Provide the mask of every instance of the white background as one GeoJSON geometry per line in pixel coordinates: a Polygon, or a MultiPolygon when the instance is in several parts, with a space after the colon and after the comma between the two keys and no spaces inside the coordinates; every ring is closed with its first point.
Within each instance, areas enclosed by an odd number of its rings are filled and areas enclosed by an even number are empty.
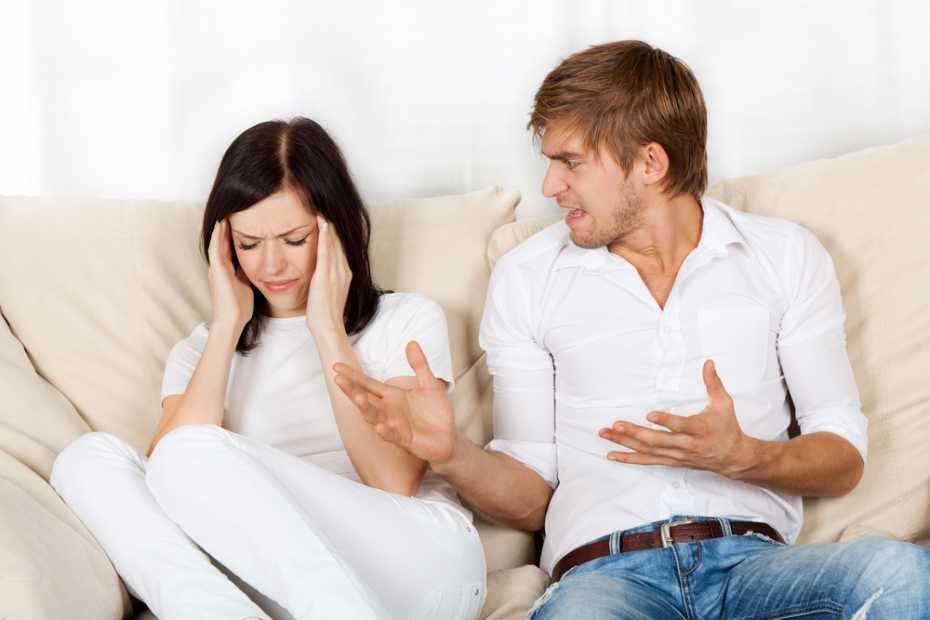
{"type": "Polygon", "coordinates": [[[709,108],[709,151],[711,182],[930,132],[930,3],[919,1],[748,1],[600,0],[342,1],[180,2],[0,0],[0,194],[176,199],[205,199],[222,153],[236,135],[255,122],[304,114],[322,123],[342,146],[364,198],[379,199],[458,193],[500,183],[522,191],[521,217],[556,210],[538,191],[544,167],[525,128],[533,94],[546,73],[569,53],[608,40],[639,37],[684,59],[701,82],[709,108]]]}

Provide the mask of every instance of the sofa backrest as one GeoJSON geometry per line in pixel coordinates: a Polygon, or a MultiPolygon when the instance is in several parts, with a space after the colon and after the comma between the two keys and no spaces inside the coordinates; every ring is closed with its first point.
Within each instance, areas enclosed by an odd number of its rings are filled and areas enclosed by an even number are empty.
{"type": "MultiPolygon", "coordinates": [[[[751,177],[720,182],[708,194],[744,211],[794,220],[813,231],[833,257],[843,293],[849,354],[860,390],[863,409],[870,422],[869,456],[863,480],[852,493],[841,498],[805,499],[805,525],[798,542],[828,541],[881,532],[906,540],[924,539],[930,532],[930,388],[926,375],[930,366],[930,135],[890,146],[872,148],[832,159],[810,162],[751,177]]],[[[489,245],[488,260],[492,263],[518,243],[558,219],[538,218],[507,224],[495,232],[489,245]]]]}
{"type": "MultiPolygon", "coordinates": [[[[203,204],[193,202],[163,202],[75,200],[4,197],[0,199],[0,230],[4,231],[4,243],[0,245],[0,310],[39,374],[67,398],[86,425],[75,425],[70,436],[88,428],[112,432],[144,450],[160,414],[159,389],[167,351],[199,322],[210,319],[210,304],[205,263],[198,251],[203,204]]],[[[490,435],[486,412],[475,410],[484,395],[476,392],[484,382],[467,374],[482,357],[477,342],[477,329],[488,279],[485,251],[492,230],[513,219],[518,193],[494,187],[465,195],[372,204],[372,266],[376,283],[383,288],[419,292],[439,302],[446,311],[456,377],[464,382],[456,397],[475,403],[459,410],[468,418],[461,421],[479,441],[490,435]]],[[[32,413],[12,410],[18,401],[10,396],[0,408],[1,419],[15,425],[32,413]]],[[[67,437],[56,437],[52,443],[59,451],[67,437]]]]}

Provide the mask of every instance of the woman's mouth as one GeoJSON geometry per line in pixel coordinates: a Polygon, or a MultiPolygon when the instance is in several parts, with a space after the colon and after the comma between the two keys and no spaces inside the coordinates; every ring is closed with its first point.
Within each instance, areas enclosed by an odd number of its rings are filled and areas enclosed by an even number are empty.
{"type": "Polygon", "coordinates": [[[285,291],[289,289],[296,284],[297,280],[295,279],[283,281],[273,282],[264,281],[263,283],[268,290],[276,293],[285,291]]]}

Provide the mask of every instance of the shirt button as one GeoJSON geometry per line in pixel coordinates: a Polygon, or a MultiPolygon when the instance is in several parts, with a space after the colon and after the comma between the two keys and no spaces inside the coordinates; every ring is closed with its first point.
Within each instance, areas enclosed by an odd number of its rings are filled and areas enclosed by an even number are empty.
{"type": "Polygon", "coordinates": [[[675,482],[672,482],[671,486],[676,489],[680,489],[681,487],[681,483],[677,481],[673,481],[675,482]]]}

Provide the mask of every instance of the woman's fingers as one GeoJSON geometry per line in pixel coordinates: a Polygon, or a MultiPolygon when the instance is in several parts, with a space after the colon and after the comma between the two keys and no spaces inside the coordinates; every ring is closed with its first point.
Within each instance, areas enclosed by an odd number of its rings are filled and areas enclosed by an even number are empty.
{"type": "Polygon", "coordinates": [[[230,226],[228,219],[225,218],[216,222],[211,237],[208,253],[211,264],[215,264],[218,266],[228,267],[231,273],[233,270],[230,226]]]}
{"type": "Polygon", "coordinates": [[[225,264],[229,258],[229,254],[230,234],[228,230],[228,223],[225,218],[218,223],[219,233],[217,251],[221,261],[225,264]]]}
{"type": "Polygon", "coordinates": [[[330,253],[330,244],[329,237],[328,222],[320,215],[316,216],[319,234],[317,248],[317,262],[316,269],[320,269],[321,266],[325,266],[328,270],[328,260],[330,253]]]}
{"type": "Polygon", "coordinates": [[[213,227],[207,251],[209,260],[211,264],[217,263],[219,259],[218,255],[219,235],[220,222],[216,222],[213,227]]]}
{"type": "Polygon", "coordinates": [[[327,273],[330,277],[332,282],[338,282],[345,277],[351,280],[351,273],[341,240],[329,221],[321,215],[317,214],[316,218],[319,232],[317,266],[326,265],[327,273]]]}

